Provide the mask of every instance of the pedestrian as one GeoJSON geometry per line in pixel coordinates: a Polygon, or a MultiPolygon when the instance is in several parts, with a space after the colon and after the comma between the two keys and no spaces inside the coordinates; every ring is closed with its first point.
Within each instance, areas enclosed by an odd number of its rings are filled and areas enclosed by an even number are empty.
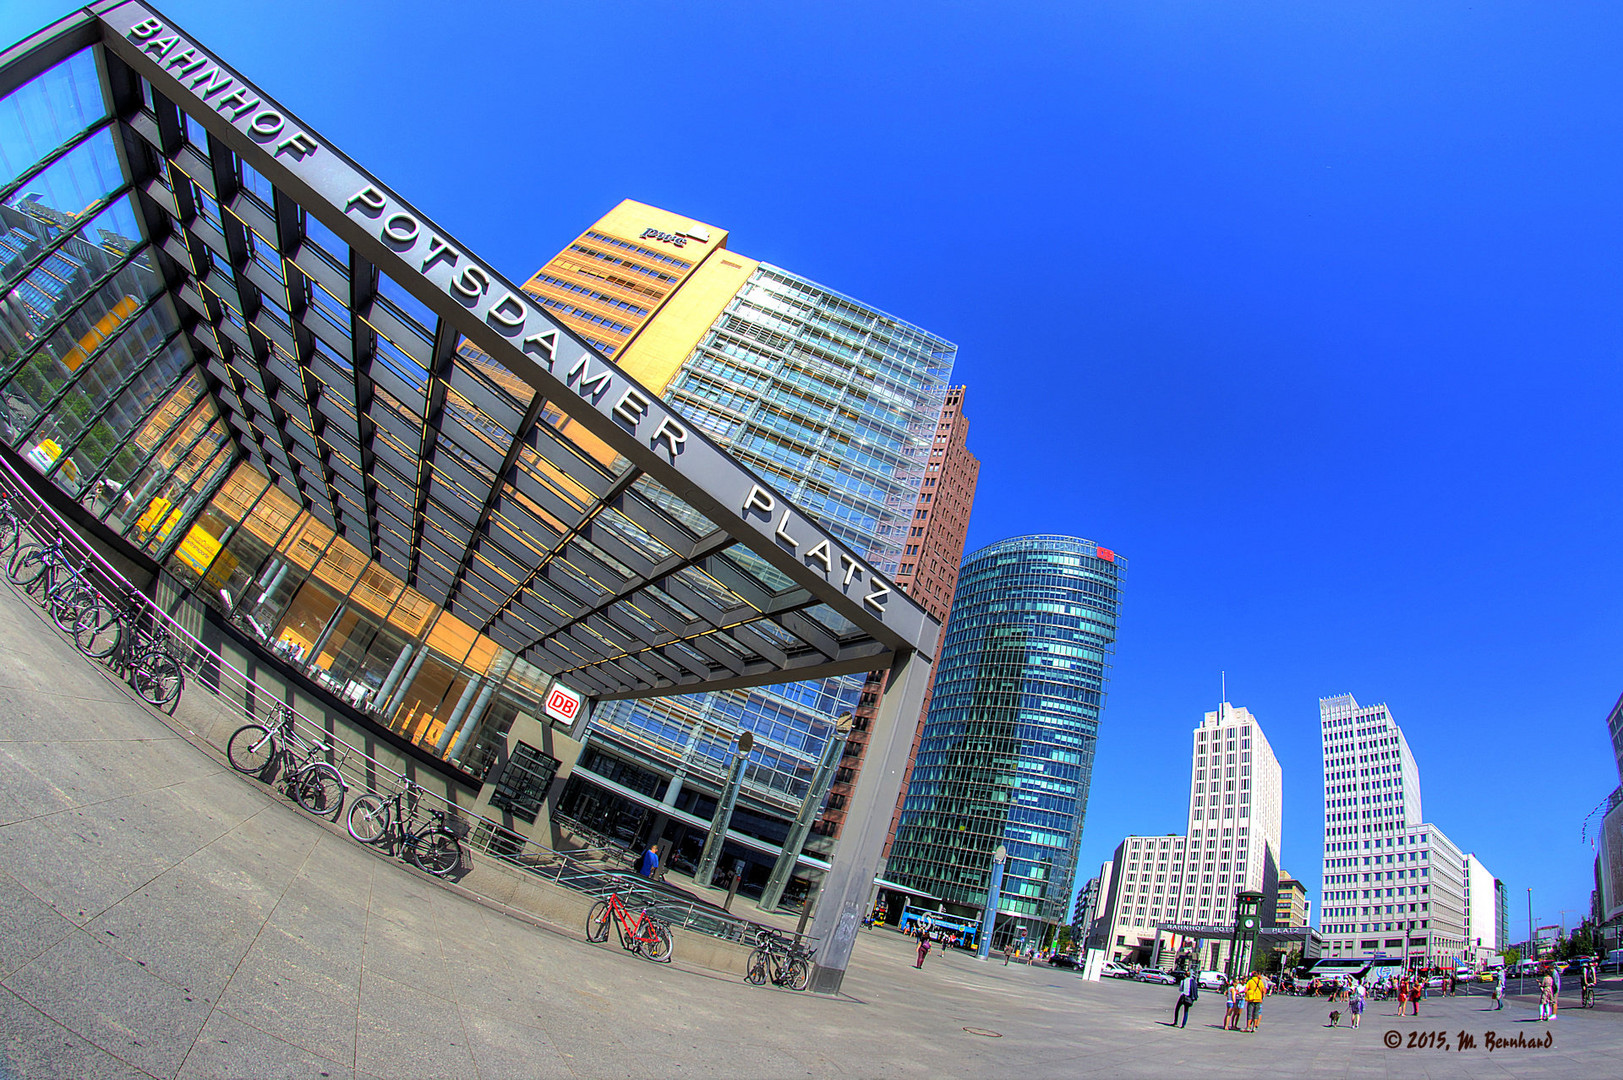
{"type": "Polygon", "coordinates": [[[1598,972],[1595,964],[1586,962],[1581,967],[1582,1007],[1592,1009],[1594,1005],[1594,997],[1598,979],[1598,972]]]}
{"type": "Polygon", "coordinates": [[[930,937],[926,931],[921,930],[918,935],[917,959],[915,964],[915,968],[921,968],[928,953],[931,947],[930,937]]]}
{"type": "Polygon", "coordinates": [[[1365,1007],[1365,990],[1361,982],[1355,981],[1350,994],[1350,1009],[1352,1016],[1351,1026],[1355,1029],[1359,1028],[1362,1013],[1365,1007]]]}
{"type": "Polygon", "coordinates": [[[1179,985],[1179,995],[1175,1005],[1172,1026],[1181,1027],[1186,1027],[1190,1008],[1198,997],[1198,980],[1196,974],[1192,971],[1187,973],[1179,985]]]}
{"type": "Polygon", "coordinates": [[[1561,964],[1558,962],[1551,965],[1551,973],[1553,985],[1551,1000],[1550,1019],[1558,1019],[1559,997],[1561,990],[1561,964]]]}
{"type": "Polygon", "coordinates": [[[639,862],[637,872],[640,876],[651,879],[655,876],[659,866],[659,857],[656,843],[651,843],[646,849],[639,862]]]}
{"type": "Polygon", "coordinates": [[[1246,1004],[1246,1032],[1253,1032],[1259,1027],[1262,1010],[1263,1000],[1267,992],[1267,984],[1260,972],[1254,972],[1245,984],[1244,993],[1246,1004]]]}
{"type": "Polygon", "coordinates": [[[1004,966],[1008,966],[1012,953],[1012,944],[1006,944],[1003,948],[1004,966]]]}
{"type": "Polygon", "coordinates": [[[1403,975],[1398,978],[1396,994],[1398,1004],[1397,1015],[1403,1015],[1405,1006],[1407,1003],[1409,991],[1409,981],[1407,975],[1403,975]]]}
{"type": "Polygon", "coordinates": [[[1229,981],[1225,991],[1225,1014],[1223,1024],[1223,1030],[1239,1030],[1241,1025],[1241,1003],[1243,999],[1242,985],[1236,981],[1229,981]]]}
{"type": "Polygon", "coordinates": [[[1505,970],[1502,966],[1496,972],[1493,990],[1494,1009],[1502,1011],[1505,987],[1505,970]]]}
{"type": "Polygon", "coordinates": [[[1554,984],[1550,972],[1547,967],[1540,978],[1540,1021],[1547,1021],[1552,1018],[1553,1010],[1554,984]]]}

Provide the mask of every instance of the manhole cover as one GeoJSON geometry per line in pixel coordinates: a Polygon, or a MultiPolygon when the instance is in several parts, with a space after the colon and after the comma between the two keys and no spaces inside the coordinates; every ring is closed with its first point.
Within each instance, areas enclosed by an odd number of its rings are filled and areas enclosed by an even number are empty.
{"type": "Polygon", "coordinates": [[[991,1038],[999,1038],[1003,1037],[1001,1033],[993,1030],[965,1026],[963,1030],[968,1033],[979,1036],[991,1038]]]}

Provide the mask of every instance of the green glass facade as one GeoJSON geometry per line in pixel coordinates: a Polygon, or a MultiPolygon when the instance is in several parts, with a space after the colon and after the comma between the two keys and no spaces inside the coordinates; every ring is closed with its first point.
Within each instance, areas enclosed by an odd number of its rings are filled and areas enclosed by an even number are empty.
{"type": "Polygon", "coordinates": [[[963,908],[982,909],[990,882],[993,852],[1002,844],[1009,853],[998,911],[1055,924],[1067,921],[1109,663],[1115,645],[1119,594],[1126,560],[1086,540],[1050,534],[1007,539],[970,554],[961,571],[931,702],[885,877],[963,908]]]}

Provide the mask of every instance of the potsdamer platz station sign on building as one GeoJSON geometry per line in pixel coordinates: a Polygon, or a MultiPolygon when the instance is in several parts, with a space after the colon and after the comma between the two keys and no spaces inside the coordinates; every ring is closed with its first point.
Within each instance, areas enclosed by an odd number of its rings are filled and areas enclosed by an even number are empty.
{"type": "MultiPolygon", "coordinates": [[[[248,620],[265,601],[314,580],[338,600],[277,640],[291,660],[386,665],[387,679],[366,689],[372,713],[426,678],[483,682],[459,695],[489,723],[493,696],[513,714],[561,682],[596,701],[684,694],[879,670],[892,673],[868,755],[810,932],[821,948],[813,988],[837,989],[871,886],[929,675],[939,624],[869,564],[553,318],[529,296],[149,5],[110,2],[92,5],[7,50],[0,59],[0,436],[44,478],[205,601],[248,620]]],[[[430,745],[453,761],[467,751],[467,728],[454,713],[430,745]]]]}

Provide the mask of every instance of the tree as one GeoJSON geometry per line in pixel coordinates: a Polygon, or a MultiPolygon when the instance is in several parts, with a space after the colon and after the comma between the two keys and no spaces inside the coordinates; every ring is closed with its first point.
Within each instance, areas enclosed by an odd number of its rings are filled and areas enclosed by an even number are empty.
{"type": "Polygon", "coordinates": [[[1061,953],[1066,953],[1070,951],[1072,944],[1072,929],[1068,926],[1064,926],[1059,929],[1055,943],[1055,951],[1061,953]]]}
{"type": "Polygon", "coordinates": [[[1518,947],[1512,946],[1503,950],[1502,956],[1507,967],[1513,967],[1519,963],[1521,959],[1521,951],[1518,947]]]}

